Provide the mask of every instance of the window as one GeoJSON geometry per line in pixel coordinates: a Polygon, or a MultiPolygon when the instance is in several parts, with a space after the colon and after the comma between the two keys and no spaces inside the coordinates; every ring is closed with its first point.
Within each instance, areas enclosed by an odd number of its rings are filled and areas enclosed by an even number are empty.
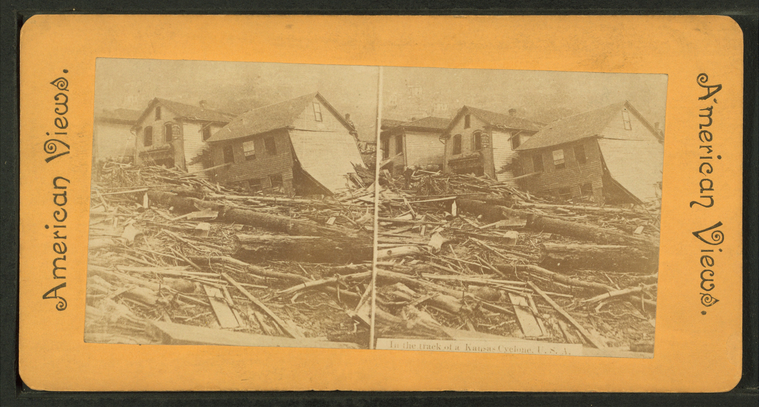
{"type": "Polygon", "coordinates": [[[458,134],[453,137],[453,149],[452,154],[456,155],[457,154],[461,154],[462,150],[462,138],[461,134],[458,134]]]}
{"type": "Polygon", "coordinates": [[[574,147],[574,151],[575,159],[576,160],[578,164],[584,164],[588,161],[587,160],[585,153],[584,146],[582,145],[578,145],[574,147]]]}
{"type": "Polygon", "coordinates": [[[155,110],[155,120],[161,120],[161,106],[157,106],[155,110]]]}
{"type": "Polygon", "coordinates": [[[564,199],[568,199],[572,197],[572,195],[571,191],[569,187],[566,187],[558,189],[558,194],[560,198],[564,199]]]}
{"type": "Polygon", "coordinates": [[[152,130],[153,130],[151,126],[149,126],[144,129],[144,146],[151,146],[153,141],[152,136],[152,130]]]}
{"type": "Polygon", "coordinates": [[[165,135],[165,141],[168,143],[172,142],[173,138],[173,129],[172,124],[168,123],[166,123],[164,127],[165,135]]]}
{"type": "Polygon", "coordinates": [[[272,188],[281,188],[283,185],[283,178],[281,174],[275,174],[277,175],[273,175],[269,176],[272,188]]]}
{"type": "Polygon", "coordinates": [[[277,152],[275,140],[273,137],[269,137],[264,140],[265,142],[265,148],[268,155],[272,155],[272,156],[277,154],[277,152]]]}
{"type": "Polygon", "coordinates": [[[262,189],[262,180],[258,178],[248,179],[248,186],[250,190],[254,192],[261,191],[262,189]]]}
{"type": "Polygon", "coordinates": [[[473,149],[474,151],[478,151],[482,149],[482,134],[479,132],[477,132],[473,134],[473,149]]]}
{"type": "Polygon", "coordinates": [[[234,155],[233,146],[231,145],[227,145],[223,147],[223,159],[225,164],[228,163],[234,163],[234,155]]]}
{"type": "Polygon", "coordinates": [[[402,135],[398,135],[396,136],[395,137],[395,146],[396,154],[399,154],[404,152],[403,148],[404,144],[403,141],[403,137],[402,135]]]}
{"type": "Polygon", "coordinates": [[[533,172],[543,172],[544,168],[543,167],[543,161],[542,154],[538,153],[532,157],[533,165],[533,172]]]}
{"type": "Polygon", "coordinates": [[[320,122],[324,121],[323,120],[320,103],[316,102],[313,102],[313,108],[315,121],[320,122]]]}
{"type": "Polygon", "coordinates": [[[631,125],[630,114],[629,116],[629,111],[625,110],[622,111],[624,126],[625,130],[630,130],[632,129],[631,125]]]}
{"type": "Polygon", "coordinates": [[[511,142],[511,146],[512,150],[516,150],[516,148],[518,148],[521,143],[520,136],[518,135],[514,135],[510,140],[511,142]]]}
{"type": "Polygon", "coordinates": [[[464,129],[472,127],[471,126],[471,116],[470,114],[466,114],[465,117],[464,129]]]}
{"type": "Polygon", "coordinates": [[[553,160],[554,167],[557,169],[564,169],[565,167],[564,154],[563,148],[559,150],[555,150],[552,152],[553,160]]]}
{"type": "Polygon", "coordinates": [[[255,144],[253,140],[243,142],[243,150],[245,158],[246,161],[250,161],[255,160],[256,156],[255,155],[255,144]]]}
{"type": "Polygon", "coordinates": [[[381,145],[382,154],[382,158],[385,159],[389,158],[389,138],[386,138],[382,140],[381,145]]]}
{"type": "Polygon", "coordinates": [[[210,125],[202,128],[202,140],[204,141],[208,140],[211,136],[212,135],[211,131],[211,127],[210,125]]]}

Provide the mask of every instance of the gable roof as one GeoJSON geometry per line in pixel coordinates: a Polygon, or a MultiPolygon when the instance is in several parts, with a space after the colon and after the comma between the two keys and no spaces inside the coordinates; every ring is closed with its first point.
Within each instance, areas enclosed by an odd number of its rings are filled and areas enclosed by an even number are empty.
{"type": "Polygon", "coordinates": [[[471,113],[488,125],[498,128],[534,131],[540,130],[541,124],[534,122],[508,114],[497,113],[464,105],[450,122],[445,131],[446,133],[451,130],[464,114],[471,113]]]}
{"type": "Polygon", "coordinates": [[[175,114],[178,118],[201,121],[224,123],[228,123],[234,116],[234,115],[204,108],[200,106],[196,106],[173,101],[166,99],[155,97],[149,104],[136,121],[137,124],[143,121],[156,105],[161,105],[175,114]]]}
{"type": "Polygon", "coordinates": [[[609,105],[601,108],[560,119],[547,125],[517,148],[520,151],[543,148],[576,141],[586,138],[599,136],[602,131],[621,109],[626,108],[635,115],[649,130],[658,139],[662,139],[654,129],[630,103],[626,101],[609,105]]]}
{"type": "Polygon", "coordinates": [[[95,113],[95,119],[99,121],[118,123],[129,124],[134,124],[141,115],[141,111],[134,110],[130,109],[118,108],[113,110],[103,110],[99,113],[95,113]]]}
{"type": "Polygon", "coordinates": [[[401,124],[402,127],[407,128],[427,129],[432,130],[445,130],[450,122],[450,119],[429,116],[424,118],[409,122],[401,124]]]}
{"type": "Polygon", "coordinates": [[[251,110],[237,117],[224,127],[210,137],[207,141],[212,143],[246,137],[292,126],[295,120],[311,102],[316,97],[349,131],[353,129],[329,102],[317,92],[281,102],[251,110]]]}

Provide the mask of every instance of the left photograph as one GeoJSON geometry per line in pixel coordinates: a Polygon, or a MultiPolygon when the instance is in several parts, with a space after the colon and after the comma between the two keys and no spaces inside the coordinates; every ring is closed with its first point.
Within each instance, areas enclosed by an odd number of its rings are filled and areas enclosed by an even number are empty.
{"type": "Polygon", "coordinates": [[[84,340],[91,343],[261,346],[341,348],[369,348],[367,305],[370,296],[379,68],[375,67],[237,62],[151,60],[99,58],[96,66],[86,312],[84,340]]]}

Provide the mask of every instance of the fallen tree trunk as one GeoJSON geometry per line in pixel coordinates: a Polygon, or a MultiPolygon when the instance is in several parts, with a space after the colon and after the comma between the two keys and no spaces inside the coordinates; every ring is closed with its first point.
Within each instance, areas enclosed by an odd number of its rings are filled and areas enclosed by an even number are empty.
{"type": "Polygon", "coordinates": [[[362,239],[351,237],[290,236],[256,235],[236,234],[238,244],[233,257],[251,262],[257,262],[274,259],[292,260],[316,263],[353,263],[372,260],[372,245],[368,238],[362,239]]]}
{"type": "Polygon", "coordinates": [[[576,287],[582,287],[600,291],[608,292],[615,291],[616,289],[604,284],[579,280],[557,273],[535,265],[514,265],[496,264],[495,266],[505,272],[514,272],[514,270],[535,273],[548,277],[553,281],[576,287]]]}
{"type": "Polygon", "coordinates": [[[655,272],[658,266],[658,248],[645,248],[621,245],[566,244],[544,243],[541,247],[541,253],[539,263],[543,266],[557,270],[584,269],[605,270],[649,274],[655,272]]]}
{"type": "Polygon", "coordinates": [[[482,217],[484,221],[493,222],[504,219],[508,219],[516,217],[527,219],[533,216],[530,212],[515,210],[502,206],[493,205],[485,202],[468,199],[457,199],[456,202],[459,209],[482,217]]]}
{"type": "Polygon", "coordinates": [[[545,217],[533,215],[528,220],[526,227],[539,231],[558,234],[583,240],[596,242],[601,244],[622,245],[630,245],[653,246],[654,244],[650,240],[621,233],[596,226],[583,224],[545,217]]]}
{"type": "Polygon", "coordinates": [[[623,208],[591,206],[569,205],[543,204],[539,203],[522,203],[515,205],[515,209],[527,209],[531,208],[542,209],[561,209],[573,211],[596,213],[615,214],[626,215],[644,218],[647,217],[647,213],[643,211],[623,208]]]}

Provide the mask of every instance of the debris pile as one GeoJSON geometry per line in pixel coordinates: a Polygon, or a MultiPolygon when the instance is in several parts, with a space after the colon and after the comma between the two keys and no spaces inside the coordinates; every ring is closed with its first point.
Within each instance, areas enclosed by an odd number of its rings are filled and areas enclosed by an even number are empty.
{"type": "Polygon", "coordinates": [[[394,178],[385,170],[381,175],[379,223],[378,319],[385,322],[378,330],[377,337],[457,339],[477,339],[516,338],[562,343],[583,344],[588,353],[615,356],[644,356],[653,352],[658,264],[659,221],[657,208],[622,206],[595,206],[552,202],[532,196],[508,184],[482,177],[415,170],[394,178]]]}
{"type": "Polygon", "coordinates": [[[369,278],[340,278],[340,274],[370,271],[372,257],[373,187],[360,188],[332,197],[289,198],[284,196],[242,195],[195,175],[158,166],[140,167],[114,162],[106,162],[96,168],[92,185],[91,200],[85,340],[89,342],[157,344],[200,344],[355,348],[368,347],[368,327],[356,322],[349,314],[367,288],[369,278]]]}

